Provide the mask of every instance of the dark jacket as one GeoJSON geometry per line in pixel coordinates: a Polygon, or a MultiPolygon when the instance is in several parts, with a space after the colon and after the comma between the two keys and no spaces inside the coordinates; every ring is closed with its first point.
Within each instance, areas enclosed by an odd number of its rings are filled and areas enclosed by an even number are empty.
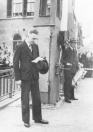
{"type": "Polygon", "coordinates": [[[63,51],[63,63],[65,68],[68,68],[70,73],[76,73],[76,72],[78,69],[78,63],[77,54],[75,50],[73,50],[69,47],[63,51]],[[73,65],[71,66],[67,65],[67,63],[71,63],[73,65]]]}
{"type": "Polygon", "coordinates": [[[29,81],[33,80],[37,80],[39,79],[39,75],[38,70],[35,63],[31,62],[33,60],[39,56],[39,52],[38,45],[34,44],[32,46],[32,53],[30,50],[28,46],[24,40],[22,43],[17,46],[14,54],[13,63],[15,78],[16,82],[18,80],[23,80],[27,81],[31,80],[29,81]]]}

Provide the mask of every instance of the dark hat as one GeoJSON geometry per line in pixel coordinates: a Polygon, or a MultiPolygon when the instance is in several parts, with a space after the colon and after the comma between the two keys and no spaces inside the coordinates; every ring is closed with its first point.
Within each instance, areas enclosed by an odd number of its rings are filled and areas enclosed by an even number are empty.
{"type": "Polygon", "coordinates": [[[46,74],[48,72],[49,68],[49,67],[48,63],[46,59],[42,60],[44,61],[38,61],[38,63],[36,65],[38,69],[39,73],[44,74],[46,74]]]}
{"type": "Polygon", "coordinates": [[[77,43],[76,39],[74,38],[70,38],[70,41],[68,42],[73,43],[77,43]]]}

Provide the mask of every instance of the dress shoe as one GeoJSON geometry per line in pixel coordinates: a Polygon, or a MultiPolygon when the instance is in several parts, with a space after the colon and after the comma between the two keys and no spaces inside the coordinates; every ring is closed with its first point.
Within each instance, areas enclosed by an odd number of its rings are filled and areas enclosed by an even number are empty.
{"type": "Polygon", "coordinates": [[[65,102],[70,103],[71,103],[71,101],[66,99],[65,98],[65,102]]]}
{"type": "Polygon", "coordinates": [[[43,120],[35,120],[35,123],[47,124],[49,124],[49,122],[45,120],[41,119],[43,120]]]}
{"type": "Polygon", "coordinates": [[[30,123],[25,123],[24,121],[24,126],[26,127],[30,127],[30,123]]]}
{"type": "Polygon", "coordinates": [[[71,98],[71,100],[79,100],[76,98],[71,98]]]}

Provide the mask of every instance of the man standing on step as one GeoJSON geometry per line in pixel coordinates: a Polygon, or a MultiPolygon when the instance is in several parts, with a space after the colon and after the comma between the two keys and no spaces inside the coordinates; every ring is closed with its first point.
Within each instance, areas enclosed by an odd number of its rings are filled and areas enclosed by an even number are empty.
{"type": "Polygon", "coordinates": [[[65,102],[70,103],[71,103],[71,98],[73,100],[77,100],[74,96],[74,87],[72,85],[72,80],[75,74],[78,69],[78,62],[75,48],[74,48],[76,44],[76,40],[73,38],[69,39],[71,40],[66,41],[68,44],[68,48],[63,51],[63,59],[64,69],[65,67],[64,72],[65,81],[64,84],[64,92],[65,102]]]}

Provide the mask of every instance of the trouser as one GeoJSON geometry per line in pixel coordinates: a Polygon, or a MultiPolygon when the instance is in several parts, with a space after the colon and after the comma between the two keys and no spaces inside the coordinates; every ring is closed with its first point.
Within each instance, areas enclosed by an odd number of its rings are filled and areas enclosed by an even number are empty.
{"type": "Polygon", "coordinates": [[[72,75],[69,71],[65,71],[64,78],[65,76],[64,89],[64,96],[66,100],[70,100],[72,97],[73,95],[74,97],[74,88],[73,90],[72,85],[73,73],[72,75]]]}
{"type": "MultiPolygon", "coordinates": [[[[74,94],[74,90],[75,86],[71,85],[71,93],[70,98],[75,98],[74,94]]],[[[72,80],[75,75],[75,73],[72,74],[72,80]]]]}
{"type": "Polygon", "coordinates": [[[74,95],[74,86],[71,86],[71,93],[70,98],[75,98],[74,95]]]}
{"type": "Polygon", "coordinates": [[[37,81],[22,81],[21,90],[21,98],[22,112],[22,118],[23,122],[28,123],[29,123],[30,119],[30,115],[29,100],[29,93],[31,93],[32,101],[32,114],[33,120],[41,120],[42,119],[41,110],[41,102],[39,88],[39,82],[37,81]]]}

